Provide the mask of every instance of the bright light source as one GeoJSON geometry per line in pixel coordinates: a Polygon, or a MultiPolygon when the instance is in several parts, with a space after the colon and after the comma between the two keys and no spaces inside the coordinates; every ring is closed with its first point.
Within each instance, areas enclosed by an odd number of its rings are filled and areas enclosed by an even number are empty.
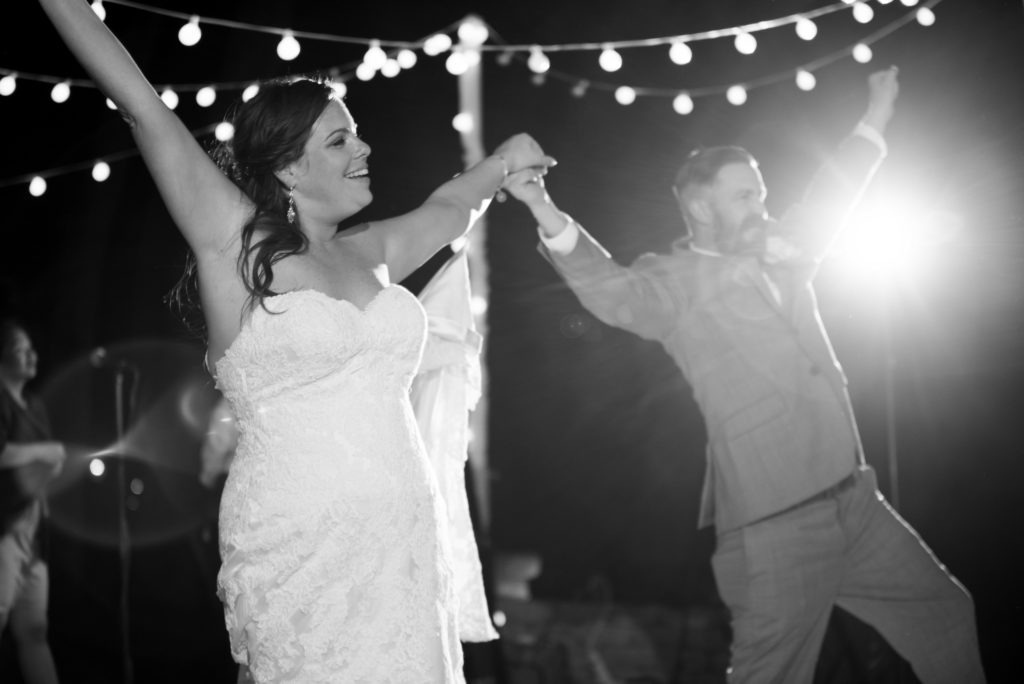
{"type": "Polygon", "coordinates": [[[388,58],[386,53],[382,48],[378,40],[373,40],[363,56],[363,63],[375,70],[380,70],[388,58]]]}
{"type": "Polygon", "coordinates": [[[636,98],[636,93],[634,89],[628,86],[620,86],[615,90],[614,97],[619,104],[626,105],[632,104],[636,98]]]}
{"type": "Polygon", "coordinates": [[[431,36],[424,41],[423,52],[429,56],[435,56],[450,49],[452,44],[451,38],[447,34],[439,33],[431,36]]]}
{"type": "Polygon", "coordinates": [[[461,23],[457,32],[459,38],[461,42],[470,47],[478,47],[484,43],[489,38],[489,31],[482,21],[475,17],[470,17],[461,23]]]}
{"type": "Polygon", "coordinates": [[[64,103],[69,99],[70,93],[70,85],[68,81],[64,81],[53,86],[51,93],[51,99],[56,103],[64,103]]]}
{"type": "Polygon", "coordinates": [[[47,186],[45,179],[40,176],[34,176],[29,183],[29,191],[32,196],[37,197],[41,196],[46,192],[47,186]]]}
{"type": "Polygon", "coordinates": [[[492,616],[492,620],[495,626],[500,629],[500,628],[504,627],[507,622],[507,618],[505,613],[500,610],[495,610],[492,616]]]}
{"type": "Polygon", "coordinates": [[[469,61],[464,52],[460,50],[456,50],[451,53],[446,60],[445,65],[447,71],[451,74],[457,76],[466,73],[469,67],[469,61]]]}
{"type": "Polygon", "coordinates": [[[542,74],[548,71],[550,67],[550,59],[543,53],[539,47],[536,46],[530,49],[530,55],[527,62],[528,69],[537,74],[542,74]]]}
{"type": "Polygon", "coordinates": [[[623,61],[621,55],[614,49],[610,47],[606,47],[601,53],[599,57],[599,63],[602,69],[608,72],[613,72],[617,71],[622,67],[623,61]]]}
{"type": "Polygon", "coordinates": [[[927,7],[921,7],[916,14],[916,18],[919,24],[926,27],[932,26],[936,22],[936,17],[933,11],[927,7]]]}
{"type": "Polygon", "coordinates": [[[113,111],[117,111],[118,108],[115,102],[109,98],[106,98],[105,101],[107,108],[113,111]]]}
{"type": "Polygon", "coordinates": [[[477,295],[473,295],[470,300],[470,309],[473,316],[482,316],[488,311],[488,300],[484,297],[477,295]]]}
{"type": "Polygon", "coordinates": [[[863,64],[871,61],[873,54],[872,50],[867,44],[859,43],[853,48],[852,55],[855,61],[863,64]]]}
{"type": "Polygon", "coordinates": [[[91,8],[96,15],[101,21],[105,21],[106,15],[106,11],[102,3],[102,0],[95,0],[90,4],[91,8]]]}
{"type": "Polygon", "coordinates": [[[474,121],[471,113],[467,112],[460,112],[452,119],[452,125],[455,130],[461,133],[467,133],[473,130],[474,126],[474,121]]]}
{"type": "Polygon", "coordinates": [[[374,69],[364,62],[362,62],[356,67],[355,74],[357,79],[364,82],[371,80],[375,76],[376,72],[374,69]]]}
{"type": "Polygon", "coordinates": [[[167,87],[160,94],[161,99],[170,110],[175,110],[179,103],[179,97],[171,88],[167,87]]]}
{"type": "Polygon", "coordinates": [[[289,30],[284,32],[280,41],[277,46],[277,54],[279,58],[285,61],[290,61],[296,59],[300,53],[301,48],[292,31],[289,30]]]}
{"type": "Polygon", "coordinates": [[[914,6],[918,4],[918,0],[901,0],[901,3],[905,6],[910,7],[914,6]]]}
{"type": "Polygon", "coordinates": [[[93,458],[89,464],[89,472],[95,477],[99,477],[103,475],[105,471],[105,464],[103,460],[98,458],[93,458]]]}
{"type": "Polygon", "coordinates": [[[229,122],[223,121],[216,125],[214,133],[215,137],[218,141],[225,142],[232,139],[234,134],[234,126],[229,122]]]}
{"type": "Polygon", "coordinates": [[[380,69],[380,73],[387,78],[392,78],[398,75],[401,71],[401,67],[397,61],[397,60],[389,58],[385,62],[380,69]]]}
{"type": "Polygon", "coordinates": [[[92,176],[95,181],[102,182],[109,178],[111,170],[109,164],[103,161],[99,161],[94,166],[92,170],[92,176]]]}
{"type": "Polygon", "coordinates": [[[816,77],[810,72],[804,69],[799,69],[796,74],[796,78],[795,78],[797,86],[800,90],[807,91],[811,91],[816,85],[816,77]]]}
{"type": "Polygon", "coordinates": [[[871,6],[862,2],[855,5],[852,10],[852,14],[857,22],[865,24],[870,22],[874,17],[874,11],[871,6]]]}
{"type": "Polygon", "coordinates": [[[205,108],[211,106],[216,101],[216,92],[214,88],[210,86],[204,86],[197,91],[196,96],[196,103],[201,107],[205,108]]]}
{"type": "Polygon", "coordinates": [[[796,23],[795,28],[798,37],[806,41],[814,40],[818,32],[818,28],[815,22],[805,17],[801,17],[796,23]]]}
{"type": "Polygon", "coordinates": [[[694,108],[694,104],[692,99],[688,93],[682,93],[673,98],[673,108],[676,113],[683,115],[690,114],[694,108]]]}
{"type": "Polygon", "coordinates": [[[747,90],[741,85],[734,85],[729,87],[726,93],[727,100],[732,104],[738,106],[744,104],[747,100],[747,90]]]}
{"type": "Polygon", "coordinates": [[[408,48],[406,48],[399,51],[396,57],[396,60],[402,69],[409,69],[416,65],[417,59],[416,53],[408,48]]]}
{"type": "Polygon", "coordinates": [[[683,65],[690,63],[692,60],[692,50],[689,45],[682,41],[673,42],[669,50],[669,58],[674,64],[683,65]]]}
{"type": "Polygon", "coordinates": [[[193,46],[197,44],[202,37],[202,33],[199,24],[199,16],[193,15],[188,22],[179,29],[178,36],[179,42],[185,46],[193,46]]]}
{"type": "Polygon", "coordinates": [[[757,40],[753,35],[747,32],[742,31],[737,34],[734,42],[736,50],[742,54],[748,55],[754,53],[757,48],[757,40]]]}
{"type": "Polygon", "coordinates": [[[347,93],[347,86],[344,81],[337,80],[330,83],[330,86],[333,91],[335,96],[339,99],[343,99],[347,93]]]}
{"type": "Polygon", "coordinates": [[[246,87],[243,91],[241,98],[243,102],[248,102],[258,94],[259,90],[259,85],[254,83],[246,87]]]}
{"type": "Polygon", "coordinates": [[[9,96],[16,90],[16,75],[12,73],[13,74],[8,74],[0,78],[0,96],[9,96]]]}

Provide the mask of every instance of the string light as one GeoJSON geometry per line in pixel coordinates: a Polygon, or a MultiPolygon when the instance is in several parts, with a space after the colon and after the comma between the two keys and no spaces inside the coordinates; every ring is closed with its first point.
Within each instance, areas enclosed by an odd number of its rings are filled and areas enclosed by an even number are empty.
{"type": "Polygon", "coordinates": [[[222,121],[215,126],[214,135],[217,140],[221,142],[225,142],[231,140],[234,135],[234,127],[230,122],[222,121]]]}
{"type": "Polygon", "coordinates": [[[40,176],[34,176],[29,183],[29,192],[33,197],[38,197],[44,194],[47,188],[47,184],[44,178],[40,176]]]}
{"type": "Polygon", "coordinates": [[[183,45],[189,47],[196,45],[200,40],[202,36],[202,32],[199,26],[199,16],[193,15],[186,24],[179,29],[178,36],[179,42],[183,45]]]}
{"type": "Polygon", "coordinates": [[[67,101],[70,96],[70,81],[62,81],[62,82],[55,84],[51,90],[51,97],[52,101],[59,104],[67,101]]]}
{"type": "Polygon", "coordinates": [[[677,41],[672,43],[669,52],[669,58],[674,64],[681,65],[689,64],[692,60],[692,50],[686,42],[682,41],[677,41]]]}
{"type": "Polygon", "coordinates": [[[747,90],[741,85],[734,85],[729,87],[726,93],[727,100],[732,104],[738,106],[744,104],[747,100],[747,90]]]}
{"type": "Polygon", "coordinates": [[[460,112],[452,119],[452,127],[457,131],[461,133],[470,133],[474,128],[474,121],[471,113],[467,112],[460,112]]]}
{"type": "Polygon", "coordinates": [[[803,91],[809,91],[814,89],[816,85],[816,77],[810,72],[805,69],[798,69],[796,73],[795,81],[798,88],[803,91]]]}
{"type": "Polygon", "coordinates": [[[107,108],[113,111],[117,111],[118,107],[114,101],[108,97],[105,100],[105,104],[107,108]]]}
{"type": "Polygon", "coordinates": [[[694,108],[694,102],[688,93],[681,93],[674,98],[672,105],[675,112],[682,115],[690,114],[694,108]]]}
{"type": "Polygon", "coordinates": [[[0,96],[9,96],[15,92],[17,86],[15,73],[10,73],[0,78],[0,96]]]}
{"type": "Polygon", "coordinates": [[[869,23],[874,18],[874,11],[871,6],[862,2],[860,2],[853,6],[852,13],[856,21],[863,24],[869,23]]]}
{"type": "Polygon", "coordinates": [[[170,88],[165,88],[160,94],[161,99],[169,109],[173,110],[176,109],[179,103],[179,96],[170,88]]]}
{"type": "Polygon", "coordinates": [[[109,178],[111,171],[109,164],[103,161],[99,161],[93,166],[91,174],[93,179],[98,182],[104,182],[109,178]]]}
{"type": "Polygon", "coordinates": [[[538,45],[531,49],[527,64],[529,69],[536,74],[542,74],[549,70],[550,66],[550,60],[542,51],[538,45]]]}
{"type": "Polygon", "coordinates": [[[366,82],[370,80],[375,76],[376,72],[375,70],[364,62],[362,62],[357,67],[355,71],[356,78],[362,82],[366,82]]]}
{"type": "Polygon", "coordinates": [[[802,17],[796,22],[795,29],[797,36],[806,41],[812,40],[816,37],[818,30],[817,24],[811,20],[805,17],[802,17]]]}
{"type": "Polygon", "coordinates": [[[636,92],[631,86],[620,86],[615,91],[614,95],[616,100],[619,104],[626,105],[632,104],[636,98],[636,92]]]}
{"type": "Polygon", "coordinates": [[[258,94],[259,90],[259,85],[255,83],[248,85],[242,92],[241,98],[243,102],[248,102],[258,94]]]}
{"type": "Polygon", "coordinates": [[[870,47],[863,43],[859,43],[853,48],[852,55],[855,61],[864,64],[872,60],[873,53],[870,47]]]}
{"type": "Polygon", "coordinates": [[[407,48],[403,48],[397,53],[396,60],[402,69],[410,69],[415,66],[417,60],[417,56],[415,52],[407,48]]]}
{"type": "Polygon", "coordinates": [[[388,58],[386,53],[381,47],[379,40],[374,40],[363,56],[363,63],[375,71],[380,70],[388,58]]]}
{"type": "Polygon", "coordinates": [[[468,18],[461,23],[457,31],[457,35],[462,43],[469,47],[478,47],[484,44],[490,35],[486,25],[476,16],[468,18]]]}
{"type": "Polygon", "coordinates": [[[509,50],[505,50],[498,54],[496,61],[500,66],[507,66],[511,63],[515,53],[509,50]]]}
{"type": "Polygon", "coordinates": [[[608,47],[601,52],[599,58],[599,63],[602,69],[608,72],[613,72],[617,71],[622,67],[623,61],[621,55],[615,49],[608,47]]]}
{"type": "Polygon", "coordinates": [[[396,59],[388,58],[380,69],[380,73],[387,78],[392,78],[398,75],[401,71],[401,67],[396,59]]]}
{"type": "Polygon", "coordinates": [[[904,6],[911,7],[915,6],[918,4],[918,0],[901,0],[901,2],[904,6]]]}
{"type": "Polygon", "coordinates": [[[916,18],[919,24],[925,27],[931,26],[935,23],[936,17],[933,11],[927,7],[921,7],[916,14],[916,18]]]}
{"type": "Polygon", "coordinates": [[[279,58],[285,61],[291,61],[298,57],[301,50],[299,43],[291,30],[285,30],[277,46],[277,54],[279,58]]]}
{"type": "Polygon", "coordinates": [[[93,11],[96,15],[101,21],[105,21],[106,15],[106,11],[103,5],[102,0],[94,0],[90,6],[93,11]]]}
{"type": "Polygon", "coordinates": [[[580,98],[584,96],[589,86],[589,81],[585,80],[580,80],[572,87],[571,93],[573,97],[580,98]]]}
{"type": "Polygon", "coordinates": [[[451,74],[457,76],[466,73],[470,65],[465,53],[461,50],[457,50],[450,53],[445,63],[446,70],[451,74]]]}
{"type": "Polygon", "coordinates": [[[338,99],[342,99],[346,96],[347,92],[347,86],[344,81],[336,80],[331,82],[331,87],[335,95],[338,99]]]}
{"type": "Polygon", "coordinates": [[[423,48],[424,53],[429,56],[436,56],[450,49],[452,45],[451,37],[444,33],[438,33],[431,36],[424,41],[423,48]]]}
{"type": "Polygon", "coordinates": [[[212,106],[216,99],[216,90],[211,86],[204,86],[197,91],[196,96],[196,103],[201,107],[206,108],[212,106]]]}
{"type": "Polygon", "coordinates": [[[757,48],[757,39],[751,34],[745,31],[741,31],[737,33],[734,43],[736,50],[742,54],[747,55],[753,54],[757,48]]]}

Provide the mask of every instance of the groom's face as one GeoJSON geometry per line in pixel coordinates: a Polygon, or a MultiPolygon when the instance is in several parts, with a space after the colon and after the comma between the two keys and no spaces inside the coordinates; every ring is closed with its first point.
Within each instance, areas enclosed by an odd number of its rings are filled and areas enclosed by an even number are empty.
{"type": "Polygon", "coordinates": [[[710,199],[716,249],[724,254],[747,254],[758,255],[763,253],[766,235],[767,215],[764,202],[767,190],[760,172],[755,166],[744,163],[733,163],[721,167],[711,188],[710,199]]]}

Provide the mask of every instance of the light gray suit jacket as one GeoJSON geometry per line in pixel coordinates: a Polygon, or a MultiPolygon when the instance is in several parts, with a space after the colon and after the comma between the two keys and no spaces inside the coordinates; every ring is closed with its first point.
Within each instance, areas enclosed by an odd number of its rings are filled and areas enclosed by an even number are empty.
{"type": "Polygon", "coordinates": [[[541,248],[587,309],[604,322],[661,343],[685,375],[705,418],[709,441],[699,526],[714,523],[719,534],[792,507],[842,480],[864,461],[843,373],[822,326],[811,283],[821,258],[883,156],[878,146],[864,137],[849,136],[816,176],[803,200],[770,229],[769,252],[781,245],[780,258],[704,256],[678,244],[669,255],[643,254],[628,268],[616,264],[596,240],[580,227],[580,237],[572,251],[565,255],[541,248]],[[781,296],[778,302],[768,278],[781,296]]]}

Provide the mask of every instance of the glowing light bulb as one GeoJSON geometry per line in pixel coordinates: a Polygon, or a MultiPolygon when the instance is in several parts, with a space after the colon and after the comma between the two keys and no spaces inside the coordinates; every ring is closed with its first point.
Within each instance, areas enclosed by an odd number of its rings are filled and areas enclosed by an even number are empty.
{"type": "Polygon", "coordinates": [[[636,98],[636,93],[634,89],[628,86],[620,86],[615,91],[614,95],[616,100],[619,104],[626,105],[632,104],[636,98]]]}
{"type": "Polygon", "coordinates": [[[457,50],[451,53],[446,60],[445,65],[447,71],[453,75],[460,75],[466,73],[469,67],[469,62],[464,52],[457,50]]]}
{"type": "Polygon", "coordinates": [[[111,170],[109,164],[103,161],[99,161],[93,166],[91,174],[93,179],[98,182],[103,182],[109,178],[111,170]]]}
{"type": "Polygon", "coordinates": [[[380,73],[387,78],[392,78],[398,75],[401,71],[401,67],[396,59],[392,59],[388,58],[380,69],[380,73]]]}
{"type": "Polygon", "coordinates": [[[472,47],[477,47],[483,44],[489,38],[489,32],[485,24],[479,18],[471,17],[461,23],[457,32],[460,41],[467,46],[472,47]]]}
{"type": "Polygon", "coordinates": [[[488,301],[485,297],[478,295],[471,296],[470,305],[470,309],[472,314],[477,317],[482,316],[488,311],[488,301]]]}
{"type": "Polygon", "coordinates": [[[0,96],[10,96],[16,89],[17,84],[16,81],[16,75],[12,73],[0,78],[0,96]]]}
{"type": "Polygon", "coordinates": [[[871,49],[867,44],[859,43],[853,48],[852,55],[855,61],[863,64],[871,61],[873,54],[871,49]]]}
{"type": "Polygon", "coordinates": [[[169,87],[163,90],[160,94],[161,99],[169,109],[174,110],[179,105],[179,96],[169,87]]]}
{"type": "Polygon", "coordinates": [[[467,112],[460,112],[452,119],[452,127],[457,131],[461,133],[468,133],[474,129],[474,121],[471,113],[467,112]]]}
{"type": "Polygon", "coordinates": [[[299,55],[301,48],[292,31],[289,30],[284,32],[280,41],[277,46],[277,54],[279,58],[285,61],[289,61],[293,60],[299,55]]]}
{"type": "Polygon", "coordinates": [[[682,41],[678,41],[671,44],[669,51],[669,58],[674,64],[683,65],[690,63],[692,60],[692,50],[688,44],[682,41]]]}
{"type": "Polygon", "coordinates": [[[811,91],[816,85],[816,77],[810,72],[804,69],[798,69],[795,78],[796,84],[799,89],[805,91],[811,91]]]}
{"type": "Polygon", "coordinates": [[[742,85],[734,85],[729,87],[726,93],[727,100],[732,104],[738,106],[744,104],[747,100],[747,91],[742,85]]]}
{"type": "Polygon", "coordinates": [[[97,458],[93,458],[90,462],[88,467],[90,474],[95,477],[99,477],[103,475],[105,471],[105,465],[102,459],[97,458]]]}
{"type": "Polygon", "coordinates": [[[891,3],[894,0],[877,0],[878,3],[882,5],[886,5],[891,3]]]}
{"type": "Polygon", "coordinates": [[[737,34],[734,42],[736,50],[742,54],[748,55],[754,53],[757,48],[757,40],[752,34],[742,31],[737,34]]]}
{"type": "Polygon", "coordinates": [[[93,11],[96,15],[101,21],[105,21],[106,15],[106,11],[103,5],[102,0],[94,0],[90,6],[93,11]]]}
{"type": "Polygon", "coordinates": [[[435,56],[450,49],[452,45],[452,40],[447,34],[439,33],[431,36],[424,41],[423,52],[429,56],[435,56]]]}
{"type": "Polygon", "coordinates": [[[232,139],[234,135],[234,127],[230,122],[222,121],[215,127],[214,133],[215,137],[218,141],[225,142],[232,139]]]}
{"type": "Polygon", "coordinates": [[[370,46],[364,54],[362,63],[366,64],[375,71],[381,69],[388,58],[386,53],[381,47],[379,41],[375,40],[371,42],[370,46]]]}
{"type": "Polygon", "coordinates": [[[196,96],[196,103],[201,107],[205,108],[210,106],[216,101],[216,90],[210,86],[204,86],[197,91],[196,96]]]}
{"type": "Polygon", "coordinates": [[[871,6],[863,2],[861,2],[853,6],[852,13],[856,21],[860,23],[868,23],[874,18],[874,11],[871,6]]]}
{"type": "Polygon", "coordinates": [[[375,70],[364,62],[362,62],[356,67],[355,74],[357,79],[364,82],[371,80],[375,76],[376,72],[375,70]]]}
{"type": "Polygon", "coordinates": [[[933,11],[927,7],[921,7],[916,14],[916,18],[919,24],[926,27],[932,26],[936,22],[936,17],[933,11]]]}
{"type": "Polygon", "coordinates": [[[417,59],[417,55],[412,49],[404,48],[397,53],[396,60],[402,69],[409,69],[416,65],[417,59]]]}
{"type": "Polygon", "coordinates": [[[115,102],[109,98],[106,98],[105,101],[107,108],[115,112],[118,108],[115,102]]]}
{"type": "Polygon", "coordinates": [[[802,17],[796,22],[795,29],[798,36],[802,39],[806,41],[812,40],[816,37],[818,30],[816,23],[806,17],[802,17]]]}
{"type": "Polygon", "coordinates": [[[534,46],[530,51],[530,55],[527,62],[528,68],[536,74],[542,74],[548,71],[550,67],[550,60],[541,50],[539,46],[534,46]]]}
{"type": "Polygon", "coordinates": [[[611,47],[604,48],[599,57],[599,63],[602,69],[608,72],[614,72],[619,70],[622,66],[623,61],[621,55],[611,47]]]}
{"type": "Polygon", "coordinates": [[[54,103],[64,103],[70,98],[70,86],[69,82],[65,81],[54,85],[51,91],[51,98],[54,103]]]}
{"type": "Polygon", "coordinates": [[[580,98],[584,96],[589,86],[589,81],[585,80],[581,80],[574,85],[571,91],[572,97],[580,98]]]}
{"type": "Polygon", "coordinates": [[[180,43],[185,46],[194,46],[199,42],[202,36],[202,32],[199,26],[199,16],[193,15],[186,24],[182,25],[178,33],[178,38],[180,43]]]}
{"type": "Polygon", "coordinates": [[[243,102],[248,102],[258,94],[259,90],[259,85],[254,83],[246,87],[243,91],[241,98],[243,102]]]}
{"type": "Polygon", "coordinates": [[[694,108],[694,104],[692,98],[686,93],[681,93],[674,98],[672,106],[675,112],[682,115],[690,114],[694,108]]]}
{"type": "Polygon", "coordinates": [[[41,196],[46,192],[47,186],[45,179],[40,176],[34,176],[29,183],[29,191],[32,196],[37,197],[41,196]]]}
{"type": "Polygon", "coordinates": [[[347,93],[347,86],[344,81],[332,81],[330,85],[333,91],[335,96],[340,99],[344,98],[347,93]]]}
{"type": "Polygon", "coordinates": [[[901,0],[901,3],[905,6],[910,7],[914,6],[918,4],[918,0],[901,0]]]}

